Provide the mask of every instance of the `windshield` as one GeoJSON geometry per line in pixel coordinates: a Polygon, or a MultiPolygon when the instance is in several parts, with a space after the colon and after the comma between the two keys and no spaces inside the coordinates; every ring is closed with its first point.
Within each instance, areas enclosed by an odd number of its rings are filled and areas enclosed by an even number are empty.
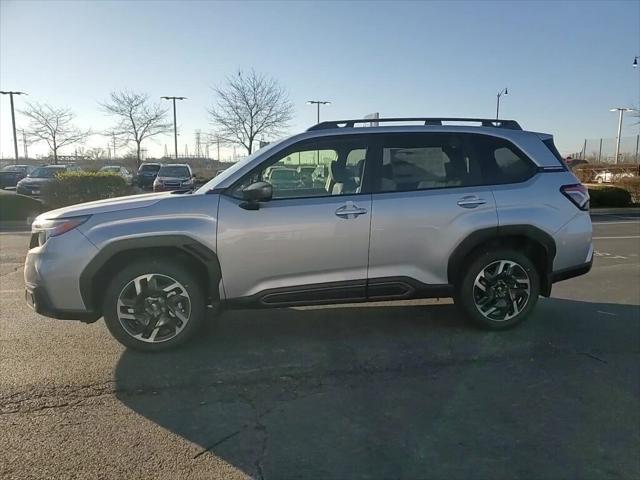
{"type": "Polygon", "coordinates": [[[160,165],[142,165],[139,170],[139,172],[150,172],[154,173],[159,171],[160,169],[160,165]]]}
{"type": "Polygon", "coordinates": [[[1,171],[6,172],[25,172],[28,168],[24,166],[10,165],[8,166],[3,167],[1,171]]]}
{"type": "Polygon", "coordinates": [[[190,176],[189,169],[184,166],[162,166],[159,171],[158,174],[159,177],[171,177],[182,178],[190,176]]]}
{"type": "Polygon", "coordinates": [[[205,193],[213,189],[222,184],[224,181],[249,164],[252,163],[255,158],[273,149],[287,139],[282,139],[265,146],[238,162],[234,164],[212,179],[197,190],[196,193],[205,193]]]}
{"type": "Polygon", "coordinates": [[[59,173],[63,173],[66,169],[63,167],[39,167],[34,170],[28,177],[35,178],[52,178],[59,173]]]}
{"type": "Polygon", "coordinates": [[[105,166],[100,169],[101,172],[118,173],[120,172],[120,167],[114,166],[105,166]]]}

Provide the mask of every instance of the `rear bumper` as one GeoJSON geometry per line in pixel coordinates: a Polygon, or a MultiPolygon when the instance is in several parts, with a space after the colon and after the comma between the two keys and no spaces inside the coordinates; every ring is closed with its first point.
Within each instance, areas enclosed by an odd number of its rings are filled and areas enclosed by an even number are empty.
{"type": "Polygon", "coordinates": [[[53,306],[48,296],[43,288],[38,286],[27,284],[25,290],[25,299],[28,305],[37,313],[44,316],[57,319],[68,320],[78,320],[87,323],[92,323],[99,319],[101,315],[96,312],[84,310],[70,310],[58,309],[53,306]]]}

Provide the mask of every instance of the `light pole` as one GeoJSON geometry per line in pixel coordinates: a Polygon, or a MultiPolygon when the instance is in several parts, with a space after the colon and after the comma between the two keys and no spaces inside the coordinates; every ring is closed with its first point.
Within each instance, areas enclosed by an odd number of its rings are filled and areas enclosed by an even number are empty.
{"type": "Polygon", "coordinates": [[[317,123],[320,123],[320,105],[327,105],[332,103],[328,101],[308,100],[310,101],[305,102],[310,105],[314,105],[313,104],[317,105],[317,123]]]}
{"type": "Polygon", "coordinates": [[[508,95],[508,90],[506,86],[504,89],[499,92],[498,92],[497,96],[496,115],[496,120],[498,120],[499,116],[500,99],[502,95],[508,95]]]}
{"type": "Polygon", "coordinates": [[[176,100],[183,100],[188,97],[170,96],[162,96],[161,99],[172,100],[173,106],[174,129],[174,148],[176,161],[178,158],[178,154],[177,133],[176,110],[176,100]]]}
{"type": "Polygon", "coordinates": [[[24,92],[16,91],[0,91],[0,94],[8,94],[10,97],[10,102],[12,122],[14,149],[16,163],[18,163],[19,158],[18,155],[18,151],[16,131],[14,104],[13,95],[28,95],[24,92]]]}
{"type": "Polygon", "coordinates": [[[619,111],[619,117],[617,131],[616,141],[615,160],[615,164],[619,163],[618,162],[619,156],[620,143],[622,123],[624,112],[629,112],[634,110],[629,108],[623,107],[617,107],[609,110],[612,112],[619,111]]]}

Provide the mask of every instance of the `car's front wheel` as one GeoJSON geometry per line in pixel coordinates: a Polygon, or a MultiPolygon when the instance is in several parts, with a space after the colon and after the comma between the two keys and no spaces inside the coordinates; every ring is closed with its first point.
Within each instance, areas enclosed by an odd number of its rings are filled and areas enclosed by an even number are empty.
{"type": "Polygon", "coordinates": [[[186,342],[197,332],[204,320],[206,304],[204,295],[197,279],[187,268],[175,262],[165,260],[145,259],[136,262],[126,267],[115,276],[108,285],[104,300],[103,311],[106,325],[113,336],[125,346],[142,351],[159,351],[175,347],[186,342]]]}
{"type": "Polygon", "coordinates": [[[535,266],[527,256],[517,251],[504,249],[506,250],[490,250],[480,253],[477,258],[469,263],[458,286],[456,298],[456,304],[476,323],[485,328],[496,330],[509,328],[521,322],[531,313],[537,302],[540,289],[540,279],[539,274],[535,266]]]}

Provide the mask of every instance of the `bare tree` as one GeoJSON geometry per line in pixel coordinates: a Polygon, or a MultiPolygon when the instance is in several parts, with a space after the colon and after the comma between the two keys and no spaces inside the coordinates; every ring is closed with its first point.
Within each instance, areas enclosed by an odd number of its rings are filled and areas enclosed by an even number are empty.
{"type": "Polygon", "coordinates": [[[271,136],[280,134],[288,125],[293,116],[293,106],[285,90],[276,80],[251,70],[247,73],[240,71],[234,76],[228,77],[225,85],[213,89],[217,97],[216,102],[209,110],[212,123],[218,134],[221,142],[240,144],[247,149],[248,154],[252,153],[253,145],[258,136],[271,136]]]}
{"type": "Polygon", "coordinates": [[[87,149],[84,153],[86,157],[87,157],[91,160],[96,161],[104,160],[107,156],[107,152],[102,148],[98,147],[94,147],[94,148],[87,149]]]}
{"type": "Polygon", "coordinates": [[[172,125],[166,121],[167,109],[161,107],[159,102],[152,103],[147,94],[131,92],[125,90],[111,92],[109,101],[101,104],[106,113],[118,117],[118,123],[112,132],[124,143],[135,142],[136,148],[136,165],[139,169],[141,161],[141,144],[144,140],[158,135],[167,133],[171,131],[172,125]]]}
{"type": "Polygon", "coordinates": [[[54,107],[47,104],[29,103],[26,108],[20,112],[29,119],[29,124],[26,131],[30,138],[35,142],[44,141],[47,143],[53,154],[55,164],[58,164],[58,151],[65,146],[80,142],[84,140],[91,134],[91,130],[82,130],[73,125],[75,115],[70,109],[54,107]]]}

